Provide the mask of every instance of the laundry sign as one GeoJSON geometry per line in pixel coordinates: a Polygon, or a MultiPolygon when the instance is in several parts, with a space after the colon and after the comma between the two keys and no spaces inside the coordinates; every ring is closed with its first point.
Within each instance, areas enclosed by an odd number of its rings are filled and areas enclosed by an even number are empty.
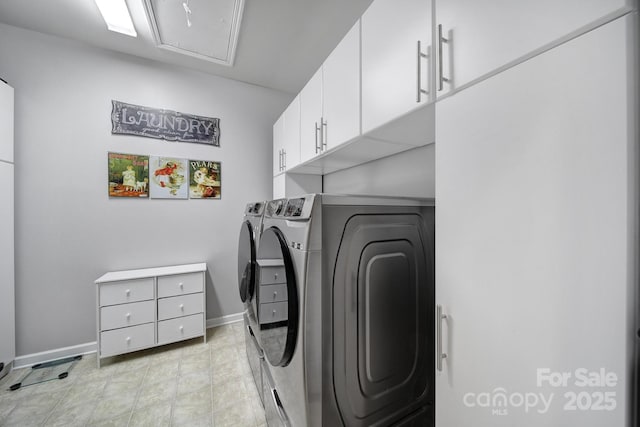
{"type": "Polygon", "coordinates": [[[112,111],[111,115],[112,125],[112,134],[127,134],[167,140],[207,144],[219,147],[220,134],[219,119],[188,114],[170,110],[158,109],[125,103],[120,101],[112,100],[112,111]]]}

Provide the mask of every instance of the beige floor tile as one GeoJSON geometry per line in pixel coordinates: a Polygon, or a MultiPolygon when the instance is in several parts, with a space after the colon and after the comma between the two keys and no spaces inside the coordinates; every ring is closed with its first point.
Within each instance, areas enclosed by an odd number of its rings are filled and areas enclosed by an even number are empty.
{"type": "Polygon", "coordinates": [[[145,370],[140,370],[138,371],[131,371],[122,373],[110,378],[104,390],[104,396],[119,395],[125,393],[131,393],[132,390],[137,390],[140,386],[145,376],[145,370]]]}
{"type": "Polygon", "coordinates": [[[123,395],[118,395],[107,397],[103,397],[99,400],[93,413],[91,419],[92,422],[99,422],[119,417],[130,413],[133,407],[135,400],[135,394],[127,394],[123,395]]]}
{"type": "Polygon", "coordinates": [[[233,404],[214,412],[213,417],[215,427],[236,427],[240,426],[247,427],[256,427],[256,420],[247,400],[244,400],[238,401],[233,404]]]}
{"type": "Polygon", "coordinates": [[[158,382],[147,386],[143,386],[140,390],[136,404],[136,410],[149,406],[153,406],[161,403],[172,402],[175,396],[177,387],[177,378],[172,378],[162,382],[158,382]]]}
{"type": "Polygon", "coordinates": [[[230,346],[237,344],[237,341],[235,340],[233,335],[226,335],[220,336],[212,339],[208,342],[208,346],[209,346],[212,352],[217,349],[230,346]]]}
{"type": "Polygon", "coordinates": [[[200,355],[194,355],[183,357],[180,363],[179,374],[181,376],[192,373],[205,373],[208,375],[210,369],[211,363],[208,353],[204,353],[200,355]]]}
{"type": "Polygon", "coordinates": [[[73,407],[69,407],[60,405],[53,411],[44,424],[47,427],[84,427],[91,416],[98,402],[94,400],[93,404],[86,403],[73,407]]]}
{"type": "Polygon", "coordinates": [[[191,418],[198,419],[211,414],[212,410],[211,387],[207,386],[199,390],[180,396],[176,397],[173,408],[173,421],[182,423],[191,418]]]}
{"type": "Polygon", "coordinates": [[[97,369],[96,354],[86,355],[74,366],[68,378],[28,387],[12,392],[5,390],[20,379],[29,371],[25,369],[15,370],[0,381],[0,427],[57,426],[117,427],[138,426],[185,427],[234,425],[234,427],[259,426],[264,423],[264,415],[246,358],[242,322],[234,324],[208,330],[209,340],[205,345],[201,338],[151,349],[103,359],[101,369],[97,369]]]}
{"type": "Polygon", "coordinates": [[[100,379],[90,382],[83,382],[83,379],[79,379],[69,390],[63,397],[60,404],[64,406],[74,406],[80,403],[95,400],[102,396],[108,380],[106,379],[100,379]]]}
{"type": "Polygon", "coordinates": [[[236,378],[243,376],[242,364],[238,361],[234,362],[219,366],[212,366],[212,379],[214,386],[218,384],[222,384],[236,378]]]}
{"type": "MultiPolygon", "coordinates": [[[[206,414],[199,417],[194,417],[187,415],[178,414],[174,414],[172,421],[172,427],[214,427],[211,414],[206,414]]],[[[241,425],[236,427],[242,427],[241,425]]],[[[217,427],[217,425],[214,426],[217,427]]]]}
{"type": "Polygon", "coordinates": [[[142,409],[137,409],[133,411],[129,424],[129,427],[170,427],[171,423],[171,405],[170,401],[155,404],[142,409]]]}
{"type": "Polygon", "coordinates": [[[247,394],[243,379],[241,378],[235,378],[224,383],[218,384],[213,387],[213,407],[214,411],[218,411],[245,399],[247,398],[247,394]]]}
{"type": "Polygon", "coordinates": [[[205,387],[211,386],[211,378],[208,372],[195,372],[190,374],[182,375],[178,378],[178,382],[177,395],[180,396],[185,394],[190,393],[196,390],[200,390],[205,387]]]}
{"type": "Polygon", "coordinates": [[[235,346],[227,346],[216,349],[212,349],[211,354],[211,362],[214,367],[220,366],[224,366],[225,364],[237,362],[241,357],[246,357],[246,354],[241,354],[235,346]]]}
{"type": "Polygon", "coordinates": [[[149,366],[144,379],[143,384],[151,384],[164,381],[170,378],[175,378],[178,376],[180,363],[180,358],[174,358],[176,359],[168,360],[160,359],[161,361],[157,363],[153,363],[149,366]]]}
{"type": "Polygon", "coordinates": [[[127,427],[131,416],[130,412],[116,417],[101,421],[92,421],[86,425],[88,427],[127,427]]]}

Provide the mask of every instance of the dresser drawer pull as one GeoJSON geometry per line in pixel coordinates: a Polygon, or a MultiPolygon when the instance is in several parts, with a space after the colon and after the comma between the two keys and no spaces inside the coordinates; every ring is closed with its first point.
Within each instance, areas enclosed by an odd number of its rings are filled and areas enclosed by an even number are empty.
{"type": "Polygon", "coordinates": [[[184,327],[181,325],[179,328],[179,329],[182,333],[184,331],[184,327]]]}
{"type": "Polygon", "coordinates": [[[125,292],[126,296],[130,296],[130,289],[127,289],[125,292]]]}
{"type": "Polygon", "coordinates": [[[130,313],[126,313],[125,317],[128,319],[130,319],[131,315],[130,313]]]}
{"type": "Polygon", "coordinates": [[[184,310],[184,304],[180,304],[179,307],[183,312],[184,310]]]}
{"type": "Polygon", "coordinates": [[[126,339],[127,343],[130,343],[131,339],[131,337],[127,337],[126,339]]]}
{"type": "Polygon", "coordinates": [[[184,285],[183,282],[181,282],[180,281],[179,286],[182,291],[184,289],[184,285]]]}

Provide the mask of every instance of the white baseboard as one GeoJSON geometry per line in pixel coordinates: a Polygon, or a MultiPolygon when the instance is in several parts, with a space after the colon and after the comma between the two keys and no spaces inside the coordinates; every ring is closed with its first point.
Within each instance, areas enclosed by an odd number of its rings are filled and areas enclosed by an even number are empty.
{"type": "Polygon", "coordinates": [[[206,328],[211,328],[241,321],[243,320],[243,313],[241,312],[217,318],[207,319],[206,324],[206,328]]]}
{"type": "Polygon", "coordinates": [[[32,366],[33,365],[76,355],[81,355],[93,353],[96,351],[96,342],[91,342],[83,344],[67,347],[16,357],[14,363],[14,369],[18,369],[32,366]]]}
{"type": "MultiPolygon", "coordinates": [[[[32,366],[39,363],[42,363],[66,357],[95,353],[97,346],[97,341],[73,346],[50,350],[42,352],[16,357],[13,363],[13,369],[18,369],[32,366]]],[[[207,319],[206,324],[207,329],[237,322],[243,320],[243,312],[224,316],[217,318],[207,319]]]]}

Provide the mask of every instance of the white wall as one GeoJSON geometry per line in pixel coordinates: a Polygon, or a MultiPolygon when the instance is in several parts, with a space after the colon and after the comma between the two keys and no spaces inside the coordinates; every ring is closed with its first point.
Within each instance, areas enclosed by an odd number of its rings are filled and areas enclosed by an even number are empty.
{"type": "Polygon", "coordinates": [[[378,160],[323,176],[323,191],[329,193],[422,197],[435,198],[435,143],[427,146],[417,148],[378,160]]]}
{"type": "Polygon", "coordinates": [[[15,144],[16,184],[16,332],[17,356],[95,341],[95,298],[93,281],[107,271],[114,270],[206,261],[209,268],[207,280],[207,317],[211,319],[239,312],[242,308],[237,291],[237,238],[245,202],[270,198],[272,181],[272,124],[290,100],[290,95],[250,85],[94,48],[78,43],[0,24],[0,75],[15,88],[16,112],[15,144]],[[222,200],[151,200],[109,199],[107,191],[107,155],[108,151],[222,161],[222,200]],[[221,147],[160,141],[147,138],[111,134],[111,99],[159,108],[221,118],[221,147]]]}

